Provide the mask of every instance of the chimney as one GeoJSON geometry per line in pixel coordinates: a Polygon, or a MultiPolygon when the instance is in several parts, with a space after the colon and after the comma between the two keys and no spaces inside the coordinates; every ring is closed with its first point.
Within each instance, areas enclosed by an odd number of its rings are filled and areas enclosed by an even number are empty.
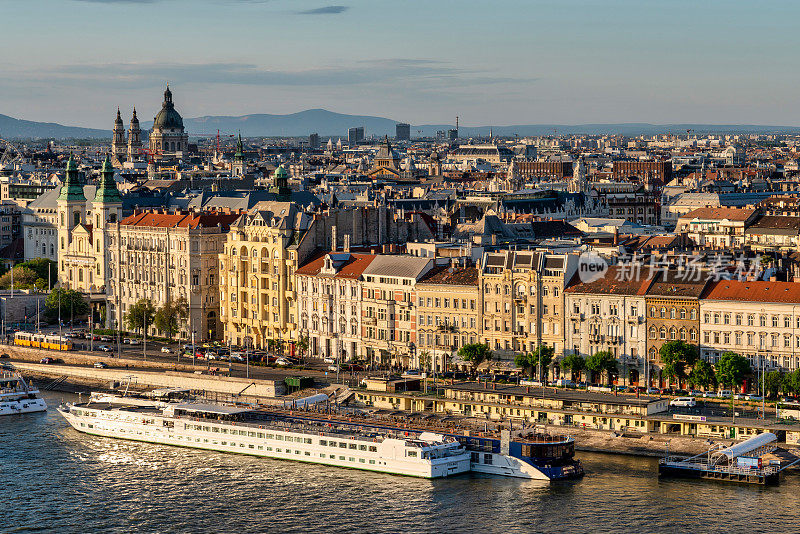
{"type": "Polygon", "coordinates": [[[335,252],[337,249],[337,227],[336,225],[332,225],[331,230],[331,250],[335,252]]]}
{"type": "Polygon", "coordinates": [[[346,233],[343,237],[344,243],[344,252],[350,252],[350,235],[346,233]]]}

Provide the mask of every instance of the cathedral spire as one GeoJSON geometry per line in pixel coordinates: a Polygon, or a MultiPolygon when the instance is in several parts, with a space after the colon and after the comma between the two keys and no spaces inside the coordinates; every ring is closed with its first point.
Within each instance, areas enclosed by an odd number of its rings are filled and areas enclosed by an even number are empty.
{"type": "Polygon", "coordinates": [[[71,154],[65,169],[65,179],[59,196],[59,200],[76,201],[85,201],[86,199],[84,195],[83,188],[76,162],[72,154],[71,154]]]}
{"type": "Polygon", "coordinates": [[[114,169],[108,156],[106,156],[100,171],[100,180],[94,200],[95,203],[101,202],[104,203],[121,203],[121,197],[114,179],[114,169]]]}

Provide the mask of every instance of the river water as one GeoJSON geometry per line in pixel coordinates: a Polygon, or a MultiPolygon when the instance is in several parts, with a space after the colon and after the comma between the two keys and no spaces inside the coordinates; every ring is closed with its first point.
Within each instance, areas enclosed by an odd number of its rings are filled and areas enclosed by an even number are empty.
{"type": "Polygon", "coordinates": [[[789,475],[781,486],[767,488],[726,485],[702,481],[658,480],[656,460],[613,455],[578,453],[587,470],[587,476],[578,481],[549,484],[505,478],[474,475],[431,481],[252,457],[146,444],[88,436],[71,429],[55,409],[61,399],[73,400],[71,395],[52,393],[44,395],[51,409],[45,413],[0,418],[0,532],[161,532],[398,533],[615,532],[800,532],[800,520],[797,516],[800,500],[800,478],[789,475]]]}

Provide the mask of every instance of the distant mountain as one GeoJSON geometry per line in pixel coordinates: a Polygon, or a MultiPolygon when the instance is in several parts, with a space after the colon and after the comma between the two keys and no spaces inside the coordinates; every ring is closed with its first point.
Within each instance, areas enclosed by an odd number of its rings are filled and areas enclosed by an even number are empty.
{"type": "Polygon", "coordinates": [[[64,139],[69,138],[111,138],[111,130],[104,130],[87,128],[67,126],[55,123],[38,122],[19,119],[0,114],[0,137],[8,139],[33,138],[33,139],[50,138],[64,139]]]}
{"type": "MultiPolygon", "coordinates": [[[[191,136],[215,135],[217,131],[228,134],[241,132],[243,136],[253,137],[258,136],[306,136],[315,132],[321,135],[346,138],[350,127],[364,126],[367,135],[395,135],[395,125],[397,121],[379,117],[341,114],[322,109],[311,109],[296,113],[284,115],[256,114],[235,117],[231,116],[208,116],[184,119],[184,125],[191,136]]],[[[141,125],[149,130],[153,121],[141,125]]]]}
{"type": "MultiPolygon", "coordinates": [[[[184,124],[191,137],[216,135],[217,130],[226,135],[240,132],[247,137],[275,137],[306,136],[312,133],[319,133],[324,142],[329,137],[346,139],[349,128],[363,126],[367,137],[394,136],[397,121],[382,117],[341,114],[322,109],[312,109],[285,115],[267,114],[253,114],[241,116],[207,116],[184,119],[184,124]]],[[[586,134],[591,135],[614,134],[628,135],[685,134],[688,129],[697,134],[717,133],[722,134],[773,133],[800,134],[800,127],[787,126],[685,124],[614,123],[577,125],[537,124],[502,126],[460,126],[460,136],[464,138],[488,136],[490,132],[497,136],[508,137],[516,135],[521,136],[586,134]]],[[[59,124],[28,121],[0,115],[0,137],[10,138],[111,138],[111,131],[107,130],[65,126],[59,124]]],[[[448,124],[425,124],[411,127],[412,137],[424,136],[431,137],[455,126],[448,124]]],[[[148,130],[153,126],[152,121],[142,123],[142,128],[148,130]]]]}

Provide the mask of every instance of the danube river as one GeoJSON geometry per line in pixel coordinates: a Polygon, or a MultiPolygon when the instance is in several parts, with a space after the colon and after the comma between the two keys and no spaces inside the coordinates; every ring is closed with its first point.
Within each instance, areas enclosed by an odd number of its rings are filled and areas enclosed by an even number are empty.
{"type": "Polygon", "coordinates": [[[368,533],[507,532],[638,532],[799,532],[800,477],[789,476],[778,488],[743,487],[698,481],[659,481],[654,460],[621,456],[579,453],[588,473],[583,480],[553,484],[472,475],[430,481],[259,458],[145,444],[87,436],[70,428],[55,409],[59,401],[72,395],[46,394],[50,412],[0,418],[0,532],[192,532],[368,533]]]}

